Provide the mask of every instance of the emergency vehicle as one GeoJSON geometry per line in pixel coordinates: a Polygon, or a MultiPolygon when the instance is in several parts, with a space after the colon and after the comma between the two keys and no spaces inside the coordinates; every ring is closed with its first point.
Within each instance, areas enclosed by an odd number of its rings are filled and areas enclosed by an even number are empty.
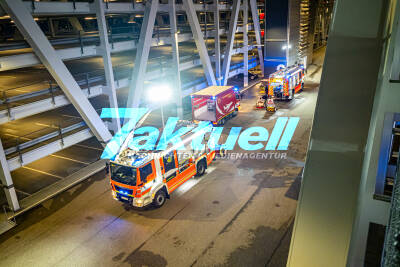
{"type": "Polygon", "coordinates": [[[270,74],[268,81],[268,96],[273,97],[277,100],[290,100],[294,98],[295,93],[296,93],[303,89],[304,85],[304,67],[300,65],[296,66],[293,66],[279,70],[274,73],[270,74]]]}
{"type": "Polygon", "coordinates": [[[181,137],[184,150],[177,148],[183,148],[176,144],[169,144],[165,150],[159,151],[143,152],[132,150],[128,145],[132,135],[129,135],[125,141],[115,159],[111,160],[109,166],[109,172],[113,199],[127,203],[135,207],[142,207],[152,204],[157,207],[161,207],[170,196],[171,193],[187,181],[196,175],[199,176],[203,175],[215,156],[215,150],[210,149],[206,144],[203,150],[193,150],[191,146],[191,141],[195,138],[202,134],[205,141],[209,140],[209,132],[196,129],[197,125],[192,122],[184,121],[180,121],[177,128],[193,126],[193,129],[181,137]]]}
{"type": "Polygon", "coordinates": [[[237,87],[231,86],[210,86],[191,94],[192,112],[192,117],[194,121],[211,121],[213,125],[223,125],[226,121],[232,117],[236,116],[238,111],[240,108],[240,93],[237,87]]]}

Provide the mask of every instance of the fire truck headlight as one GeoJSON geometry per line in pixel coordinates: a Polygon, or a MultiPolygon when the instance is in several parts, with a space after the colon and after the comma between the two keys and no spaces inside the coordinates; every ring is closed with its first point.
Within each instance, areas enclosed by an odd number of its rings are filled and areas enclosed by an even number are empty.
{"type": "Polygon", "coordinates": [[[141,199],[135,199],[135,202],[138,204],[142,204],[143,202],[143,200],[141,199]]]}

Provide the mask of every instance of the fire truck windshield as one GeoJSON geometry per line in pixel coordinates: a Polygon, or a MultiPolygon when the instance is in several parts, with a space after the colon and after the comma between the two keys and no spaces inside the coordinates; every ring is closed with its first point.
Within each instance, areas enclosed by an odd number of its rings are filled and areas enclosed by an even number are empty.
{"type": "Polygon", "coordinates": [[[112,163],[110,167],[111,167],[111,179],[114,181],[124,184],[135,186],[137,181],[136,174],[137,173],[136,168],[125,166],[114,164],[112,163]]]}

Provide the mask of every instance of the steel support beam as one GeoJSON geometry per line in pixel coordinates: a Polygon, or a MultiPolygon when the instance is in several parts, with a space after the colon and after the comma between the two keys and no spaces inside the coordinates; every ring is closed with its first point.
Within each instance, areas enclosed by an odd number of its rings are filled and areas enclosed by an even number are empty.
{"type": "MultiPolygon", "coordinates": [[[[118,104],[117,100],[116,89],[114,81],[114,75],[112,63],[111,58],[111,50],[108,38],[107,24],[106,22],[104,10],[103,0],[95,0],[94,5],[96,10],[96,14],[99,33],[100,39],[100,45],[98,53],[102,55],[104,66],[105,75],[106,83],[106,89],[102,92],[107,94],[109,101],[110,108],[118,109],[118,104]]],[[[112,123],[110,127],[116,134],[120,129],[120,120],[118,114],[116,114],[116,117],[112,119],[112,123]]]]}
{"type": "Polygon", "coordinates": [[[112,136],[99,116],[88,100],[75,80],[65,65],[59,57],[40,28],[36,23],[31,15],[20,0],[4,0],[0,2],[1,6],[5,9],[14,21],[19,30],[33,49],[35,53],[56,81],[65,94],[74,106],[98,139],[105,142],[109,140],[112,136]]]}
{"type": "Polygon", "coordinates": [[[153,0],[151,1],[147,1],[146,4],[143,21],[141,28],[140,36],[139,41],[137,48],[134,68],[133,70],[131,82],[129,89],[129,93],[126,107],[131,108],[139,106],[143,91],[144,87],[144,81],[150,48],[155,21],[159,4],[159,0],[153,0]]]}
{"type": "MultiPolygon", "coordinates": [[[[76,1],[74,4],[72,1],[68,2],[50,2],[40,1],[34,2],[34,10],[31,1],[23,1],[24,5],[30,12],[36,16],[55,16],[76,15],[80,15],[95,14],[94,8],[92,3],[86,2],[82,2],[76,1]]],[[[106,14],[123,14],[142,13],[145,9],[142,3],[136,3],[133,7],[132,3],[126,2],[111,2],[108,0],[108,9],[104,9],[106,14]]],[[[230,4],[220,4],[218,9],[226,11],[231,9],[230,4]]],[[[159,11],[164,12],[168,12],[169,8],[167,4],[160,4],[159,11]]],[[[194,4],[195,9],[198,11],[204,11],[203,4],[194,4]]],[[[184,11],[182,4],[178,4],[176,7],[177,12],[181,12],[184,11]]],[[[0,16],[6,15],[6,12],[0,8],[0,16]]],[[[205,11],[212,12],[213,10],[212,8],[207,6],[205,11]]]]}
{"type": "MultiPolygon", "coordinates": [[[[0,57],[0,71],[6,71],[20,68],[29,67],[41,64],[40,60],[36,56],[34,53],[24,53],[10,56],[6,56],[0,57]]],[[[69,60],[97,56],[98,48],[96,45],[88,45],[83,47],[83,54],[80,47],[76,47],[61,49],[56,50],[58,56],[63,60],[69,60]]],[[[114,46],[111,50],[111,53],[117,53],[137,49],[136,41],[125,41],[115,42],[114,46]]],[[[154,38],[151,41],[151,47],[159,46],[159,42],[166,44],[172,44],[171,37],[170,36],[166,37],[154,38]]],[[[193,40],[193,35],[190,33],[186,33],[178,35],[178,42],[183,42],[193,40]]],[[[209,31],[207,36],[215,36],[214,31],[209,31]]],[[[242,27],[238,27],[238,31],[242,33],[242,27]]],[[[225,32],[225,30],[220,30],[220,34],[225,32]]]]}
{"type": "Polygon", "coordinates": [[[214,39],[215,51],[215,64],[216,80],[218,85],[221,85],[221,78],[222,80],[221,73],[221,61],[220,40],[220,22],[219,3],[218,5],[219,0],[214,0],[214,9],[215,7],[214,16],[214,21],[215,35],[214,39]]]}
{"type": "Polygon", "coordinates": [[[175,95],[176,102],[177,108],[177,113],[178,117],[182,119],[183,117],[182,95],[181,86],[181,82],[179,62],[179,57],[178,34],[177,30],[176,11],[176,7],[175,0],[169,0],[170,9],[169,14],[171,34],[172,52],[172,59],[174,67],[175,77],[174,81],[175,95]]]}
{"type": "Polygon", "coordinates": [[[234,0],[233,3],[233,7],[232,12],[230,18],[229,28],[229,32],[227,37],[227,41],[225,50],[222,71],[223,78],[222,85],[226,85],[227,84],[230,67],[232,52],[234,41],[236,30],[237,24],[240,5],[241,0],[234,0]]]}
{"type": "Polygon", "coordinates": [[[84,30],[81,24],[78,19],[79,18],[73,17],[71,17],[67,19],[69,20],[69,21],[73,27],[76,31],[82,33],[83,35],[84,31],[84,30]]]}
{"type": "Polygon", "coordinates": [[[248,53],[248,0],[243,0],[243,50],[244,48],[243,55],[244,66],[243,71],[244,83],[244,87],[248,87],[248,53]]]}
{"type": "MultiPolygon", "coordinates": [[[[58,95],[53,98],[48,98],[22,105],[10,108],[9,113],[7,109],[0,111],[0,124],[27,117],[36,114],[44,112],[67,105],[71,103],[66,96],[62,94],[63,95],[58,95]]],[[[87,98],[95,97],[103,94],[103,85],[90,86],[90,90],[84,88],[82,91],[87,98]]],[[[198,59],[187,61],[180,63],[179,67],[181,72],[195,67],[201,65],[201,61],[198,59]]],[[[158,70],[154,70],[146,73],[145,80],[151,80],[156,77],[159,78],[165,76],[166,72],[162,73],[158,70]]],[[[128,87],[131,81],[127,78],[122,78],[114,82],[117,89],[128,87]]],[[[240,49],[234,49],[232,53],[237,54],[244,52],[244,48],[240,49]]],[[[237,70],[230,72],[229,78],[240,73],[237,70]]],[[[43,94],[40,92],[41,95],[49,93],[47,88],[43,94]]],[[[249,46],[249,50],[255,49],[255,46],[249,46]]],[[[256,67],[252,63],[249,67],[250,68],[256,67]]],[[[29,98],[21,96],[21,100],[29,98]]],[[[182,62],[185,57],[183,57],[179,60],[182,62]]],[[[183,93],[182,97],[188,96],[183,93]]]]}
{"type": "Polygon", "coordinates": [[[50,34],[50,36],[54,38],[56,35],[56,30],[54,26],[54,23],[53,18],[48,18],[48,22],[50,34]]]}
{"type": "Polygon", "coordinates": [[[14,186],[9,167],[3,147],[1,140],[0,141],[0,166],[1,164],[0,176],[1,186],[2,186],[6,196],[9,207],[14,211],[16,211],[20,209],[20,207],[14,186]]]}
{"type": "Polygon", "coordinates": [[[209,85],[216,85],[216,82],[214,74],[211,63],[205,43],[196,12],[194,7],[193,0],[186,0],[188,1],[183,1],[183,3],[189,22],[195,41],[200,57],[203,67],[207,81],[209,85]]]}
{"type": "Polygon", "coordinates": [[[264,59],[262,49],[261,33],[260,28],[259,17],[257,9],[257,0],[249,0],[250,2],[250,6],[252,15],[253,25],[254,28],[257,45],[258,51],[259,61],[260,59],[261,77],[265,76],[264,75],[264,59]]]}

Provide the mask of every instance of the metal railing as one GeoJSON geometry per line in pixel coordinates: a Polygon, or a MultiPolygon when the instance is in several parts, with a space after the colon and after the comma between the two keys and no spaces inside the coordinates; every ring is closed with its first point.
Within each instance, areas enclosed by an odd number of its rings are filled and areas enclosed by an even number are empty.
{"type": "Polygon", "coordinates": [[[64,138],[69,135],[80,130],[86,129],[87,127],[86,123],[79,117],[78,117],[65,120],[60,119],[60,120],[52,124],[46,125],[39,129],[17,137],[3,141],[6,156],[18,156],[21,163],[23,164],[23,160],[22,156],[25,150],[33,148],[41,144],[45,144],[49,141],[53,142],[57,140],[61,140],[62,144],[64,143],[64,138]]]}

